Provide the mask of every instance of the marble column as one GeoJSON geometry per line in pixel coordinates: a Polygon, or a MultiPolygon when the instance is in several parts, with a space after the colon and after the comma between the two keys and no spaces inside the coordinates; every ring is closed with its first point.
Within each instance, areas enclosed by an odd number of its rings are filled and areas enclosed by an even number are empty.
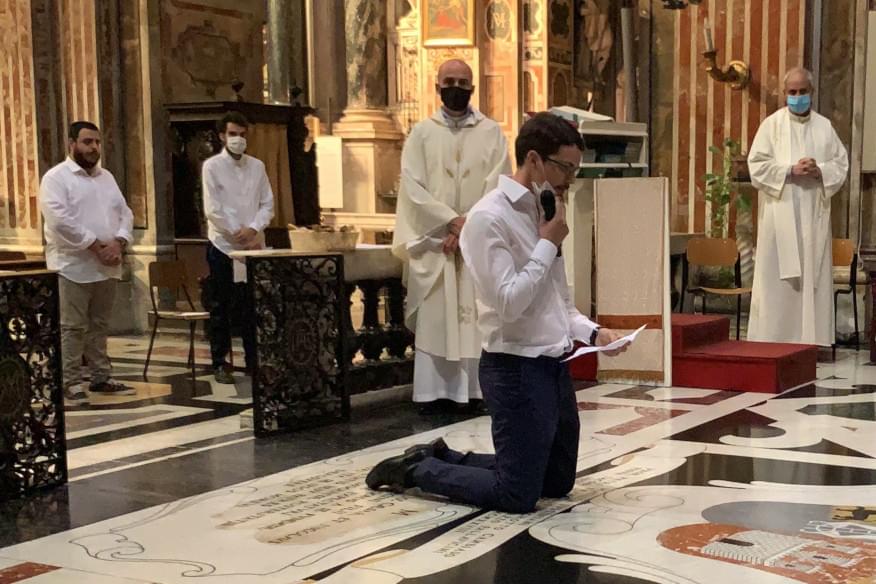
{"type": "Polygon", "coordinates": [[[342,216],[335,217],[339,222],[358,223],[367,217],[372,224],[376,215],[384,215],[387,227],[393,224],[391,214],[395,206],[381,195],[393,193],[400,168],[400,150],[402,134],[388,108],[387,81],[387,8],[384,0],[345,0],[346,65],[347,81],[347,107],[342,118],[334,127],[334,134],[344,140],[344,206],[342,216]]]}
{"type": "Polygon", "coordinates": [[[269,103],[280,104],[290,104],[290,45],[293,40],[288,37],[289,23],[291,18],[292,4],[287,0],[268,0],[267,4],[268,36],[267,59],[268,79],[268,95],[269,103]]]}

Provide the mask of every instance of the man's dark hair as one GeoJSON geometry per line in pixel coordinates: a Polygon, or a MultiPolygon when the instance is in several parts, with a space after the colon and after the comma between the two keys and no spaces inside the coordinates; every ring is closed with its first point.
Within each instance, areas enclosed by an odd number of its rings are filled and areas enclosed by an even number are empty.
{"type": "Polygon", "coordinates": [[[219,133],[224,133],[227,129],[227,125],[230,123],[247,128],[250,126],[249,122],[245,116],[241,113],[236,111],[232,111],[225,114],[218,123],[218,129],[219,133]]]}
{"type": "Polygon", "coordinates": [[[526,156],[529,151],[534,151],[539,154],[542,159],[555,155],[562,146],[577,146],[580,150],[584,150],[584,143],[578,131],[571,123],[564,119],[548,112],[540,112],[524,123],[519,132],[515,142],[515,152],[516,162],[519,167],[524,164],[526,156]]]}
{"type": "Polygon", "coordinates": [[[75,121],[69,126],[68,136],[70,140],[74,141],[78,140],[79,133],[82,129],[86,129],[95,131],[99,131],[99,129],[94,123],[87,121],[75,121]]]}

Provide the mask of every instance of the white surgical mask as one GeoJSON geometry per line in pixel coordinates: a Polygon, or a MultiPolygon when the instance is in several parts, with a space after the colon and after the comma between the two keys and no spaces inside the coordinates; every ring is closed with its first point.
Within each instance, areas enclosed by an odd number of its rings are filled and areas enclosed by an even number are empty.
{"type": "Polygon", "coordinates": [[[540,196],[542,192],[549,191],[556,196],[556,190],[550,182],[546,180],[546,174],[543,161],[539,161],[540,170],[544,179],[541,183],[534,181],[532,183],[532,191],[536,196],[540,196]]]}
{"type": "Polygon", "coordinates": [[[229,136],[226,141],[226,146],[229,151],[233,154],[237,155],[241,155],[245,152],[247,147],[247,142],[245,137],[239,136],[229,136]]]}

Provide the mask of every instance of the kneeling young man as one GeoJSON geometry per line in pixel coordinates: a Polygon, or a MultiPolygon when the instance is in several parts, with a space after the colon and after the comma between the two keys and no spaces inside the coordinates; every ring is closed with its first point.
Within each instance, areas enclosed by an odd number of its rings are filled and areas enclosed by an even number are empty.
{"type": "Polygon", "coordinates": [[[365,479],[371,489],[385,487],[398,492],[413,487],[488,509],[521,513],[533,511],[539,497],[562,497],[570,492],[575,482],[579,435],[578,409],[568,369],[561,358],[572,350],[575,340],[602,346],[622,337],[619,333],[600,327],[576,310],[570,299],[563,261],[558,252],[569,231],[565,218],[565,196],[579,168],[583,143],[576,129],[563,119],[548,113],[540,113],[524,124],[515,142],[516,174],[499,178],[498,187],[471,208],[460,238],[461,251],[475,281],[478,305],[478,324],[484,339],[478,377],[490,415],[495,455],[456,452],[440,440],[408,449],[404,454],[382,461],[365,479]],[[546,221],[539,197],[546,191],[554,195],[556,211],[552,220],[546,221]]]}

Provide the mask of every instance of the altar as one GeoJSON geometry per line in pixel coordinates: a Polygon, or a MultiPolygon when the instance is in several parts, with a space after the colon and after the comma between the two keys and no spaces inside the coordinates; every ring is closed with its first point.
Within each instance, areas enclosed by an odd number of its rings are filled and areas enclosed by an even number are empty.
{"type": "Polygon", "coordinates": [[[246,264],[247,287],[252,314],[246,316],[255,320],[257,344],[256,371],[253,377],[253,414],[256,437],[328,424],[349,419],[350,395],[411,383],[413,375],[412,334],[404,327],[404,289],[402,285],[402,263],[391,254],[390,246],[359,244],[355,250],[344,252],[298,252],[290,250],[267,250],[232,253],[233,258],[246,264]],[[362,304],[361,326],[355,326],[352,311],[354,299],[360,299],[362,304]]]}

